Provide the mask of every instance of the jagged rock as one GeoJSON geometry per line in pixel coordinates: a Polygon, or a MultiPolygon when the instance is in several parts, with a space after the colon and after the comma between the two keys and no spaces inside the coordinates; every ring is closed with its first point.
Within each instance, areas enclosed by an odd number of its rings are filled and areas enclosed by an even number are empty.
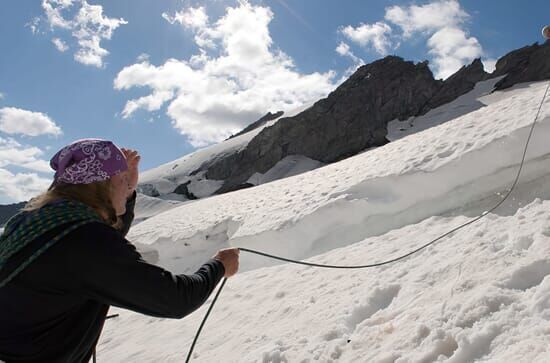
{"type": "Polygon", "coordinates": [[[499,90],[507,88],[519,83],[528,82],[550,79],[550,44],[546,44],[540,45],[536,43],[530,46],[527,46],[511,52],[499,59],[496,64],[496,68],[491,77],[501,76],[506,74],[508,75],[496,84],[495,89],[499,90]]]}
{"type": "Polygon", "coordinates": [[[161,195],[160,194],[153,184],[139,184],[137,188],[137,192],[141,193],[148,196],[154,197],[158,197],[161,195]]]}
{"type": "Polygon", "coordinates": [[[262,126],[266,123],[273,120],[278,118],[284,114],[283,110],[278,112],[274,113],[269,112],[258,120],[248,126],[238,133],[229,137],[228,139],[230,139],[239,136],[255,129],[262,126]]]}
{"type": "Polygon", "coordinates": [[[426,61],[416,64],[395,56],[390,56],[361,67],[347,80],[326,98],[319,101],[310,108],[292,118],[282,118],[273,126],[263,129],[248,145],[244,150],[220,160],[209,167],[206,176],[210,179],[225,180],[225,184],[217,193],[226,192],[243,183],[255,172],[264,173],[286,156],[292,154],[301,155],[325,163],[334,162],[353,155],[369,147],[386,144],[386,126],[389,121],[397,118],[403,120],[420,112],[424,106],[441,87],[441,81],[435,81],[426,61]]]}
{"type": "Polygon", "coordinates": [[[418,116],[426,113],[430,110],[438,107],[454,100],[458,97],[472,90],[477,82],[487,79],[490,75],[485,72],[483,64],[479,58],[476,58],[470,65],[461,67],[458,71],[443,82],[441,82],[441,87],[423,108],[418,116]]]}
{"type": "Polygon", "coordinates": [[[188,186],[191,182],[192,181],[187,181],[186,183],[178,185],[178,187],[172,192],[177,194],[184,195],[187,199],[191,200],[194,200],[198,198],[192,193],[188,190],[188,186]]]}

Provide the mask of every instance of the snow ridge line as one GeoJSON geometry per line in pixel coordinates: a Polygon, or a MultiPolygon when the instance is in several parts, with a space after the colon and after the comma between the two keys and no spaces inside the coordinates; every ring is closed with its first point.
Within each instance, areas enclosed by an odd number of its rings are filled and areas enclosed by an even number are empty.
{"type": "MultiPolygon", "coordinates": [[[[239,248],[239,250],[287,262],[314,267],[342,269],[360,269],[381,266],[402,260],[424,249],[451,234],[465,227],[478,221],[495,210],[506,201],[513,191],[518,183],[525,160],[528,148],[532,135],[550,86],[550,81],[545,90],[544,96],[541,101],[535,118],[531,126],[529,134],[525,144],[521,160],[515,180],[507,193],[495,206],[481,214],[477,217],[456,227],[414,250],[401,256],[385,261],[371,264],[351,266],[332,265],[324,264],[318,264],[295,260],[287,259],[283,257],[272,255],[246,248],[239,248]]],[[[222,284],[218,290],[203,320],[195,337],[192,345],[187,356],[186,363],[190,361],[193,350],[202,329],[222,290],[228,278],[224,278],[222,284]]]]}

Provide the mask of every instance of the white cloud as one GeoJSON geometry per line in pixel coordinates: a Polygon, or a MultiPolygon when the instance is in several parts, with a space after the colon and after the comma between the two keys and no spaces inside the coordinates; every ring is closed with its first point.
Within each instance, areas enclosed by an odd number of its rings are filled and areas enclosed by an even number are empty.
{"type": "Polygon", "coordinates": [[[0,137],[0,194],[5,195],[17,202],[28,199],[46,190],[49,186],[51,182],[51,177],[47,178],[41,177],[36,173],[54,174],[47,160],[40,159],[44,154],[40,148],[33,146],[21,144],[11,137],[6,138],[0,137]],[[13,173],[5,168],[9,166],[15,166],[33,171],[33,173],[13,173]]]}
{"type": "MultiPolygon", "coordinates": [[[[362,46],[366,44],[372,44],[379,53],[383,50],[387,50],[393,44],[389,41],[394,37],[403,40],[408,40],[414,36],[421,36],[425,37],[429,53],[432,57],[431,63],[434,67],[435,78],[446,78],[455,72],[464,65],[471,63],[474,59],[485,55],[482,47],[477,38],[468,35],[466,24],[470,16],[461,6],[457,0],[436,0],[422,5],[396,6],[387,7],[384,18],[387,22],[394,24],[402,31],[398,35],[393,29],[384,27],[382,21],[371,25],[365,23],[356,28],[349,26],[342,28],[347,31],[339,30],[352,41],[362,46]]],[[[491,67],[490,61],[487,66],[491,67]]],[[[395,49],[400,46],[396,44],[395,49]]]]}
{"type": "Polygon", "coordinates": [[[46,173],[50,173],[53,172],[48,162],[39,158],[39,157],[43,155],[43,151],[35,146],[23,145],[19,143],[13,138],[4,138],[0,136],[0,169],[11,165],[29,169],[30,170],[46,173]]]}
{"type": "Polygon", "coordinates": [[[25,24],[25,26],[30,28],[32,33],[35,34],[39,33],[39,31],[40,17],[34,17],[34,18],[29,21],[29,22],[25,24]]]}
{"type": "MultiPolygon", "coordinates": [[[[0,137],[0,194],[7,196],[17,202],[28,199],[46,190],[51,182],[51,178],[44,178],[36,173],[43,173],[50,174],[54,172],[51,168],[48,161],[42,159],[44,153],[40,148],[30,145],[23,145],[11,137],[0,137]],[[9,166],[27,169],[33,171],[32,173],[14,173],[8,170],[9,166]]],[[[15,108],[6,107],[0,109],[0,131],[10,134],[20,134],[30,136],[36,136],[44,134],[60,135],[61,131],[49,117],[39,112],[32,112],[15,108]]]]}
{"type": "Polygon", "coordinates": [[[208,26],[209,20],[204,7],[195,8],[191,7],[190,8],[184,9],[172,16],[166,13],[162,13],[162,17],[172,24],[178,23],[187,29],[195,32],[194,40],[197,45],[202,48],[216,49],[216,44],[214,40],[217,36],[214,29],[208,26]]]}
{"type": "Polygon", "coordinates": [[[43,0],[42,5],[46,15],[48,23],[52,29],[54,28],[71,29],[72,26],[71,21],[66,20],[61,14],[62,11],[72,6],[74,1],[70,0],[66,1],[54,0],[43,0]]]}
{"type": "Polygon", "coordinates": [[[15,202],[26,201],[47,190],[47,189],[51,183],[51,178],[44,178],[39,176],[35,173],[18,173],[14,174],[8,170],[0,168],[0,193],[14,200],[15,202]]]}
{"type": "Polygon", "coordinates": [[[430,37],[428,41],[429,51],[433,56],[433,61],[437,71],[437,77],[445,79],[457,71],[461,67],[476,58],[481,57],[483,53],[481,45],[476,38],[467,36],[462,29],[446,27],[439,30],[430,37]]]}
{"type": "Polygon", "coordinates": [[[391,27],[387,24],[382,22],[377,22],[374,24],[362,24],[355,28],[349,25],[340,29],[340,32],[353,42],[355,42],[364,47],[372,46],[379,54],[386,55],[392,46],[389,36],[392,31],[391,27]]]}
{"type": "Polygon", "coordinates": [[[422,5],[412,5],[408,7],[393,6],[386,9],[385,18],[388,21],[399,26],[403,31],[403,35],[406,39],[410,37],[416,32],[433,32],[446,27],[456,27],[462,24],[469,16],[461,7],[457,0],[441,0],[422,5]]]}
{"type": "Polygon", "coordinates": [[[179,23],[187,28],[196,29],[201,29],[207,26],[208,22],[208,17],[204,8],[204,7],[193,8],[191,7],[178,12],[173,16],[168,15],[170,14],[164,13],[163,12],[162,17],[172,24],[179,23]]]}
{"type": "Polygon", "coordinates": [[[119,72],[114,82],[114,87],[119,90],[145,86],[151,89],[150,95],[128,101],[122,113],[126,119],[139,109],[156,111],[168,102],[167,114],[172,120],[173,127],[186,136],[193,145],[197,147],[220,141],[236,132],[268,111],[288,110],[328,94],[334,87],[334,72],[303,74],[297,71],[291,58],[273,45],[268,26],[274,16],[269,8],[242,2],[238,6],[226,8],[226,14],[211,24],[203,8],[189,9],[178,12],[175,16],[163,15],[168,21],[181,24],[193,33],[195,42],[199,48],[198,53],[186,60],[169,59],[163,65],[155,66],[146,61],[128,66],[119,72]],[[199,14],[198,18],[190,19],[188,14],[199,14]]]}
{"type": "Polygon", "coordinates": [[[145,53],[141,53],[137,58],[137,61],[140,62],[148,62],[150,57],[149,54],[145,53]]]}
{"type": "Polygon", "coordinates": [[[336,52],[342,56],[346,56],[351,58],[355,63],[363,63],[363,60],[355,55],[351,50],[348,44],[344,42],[340,42],[336,49],[335,48],[336,52]]]}
{"type": "Polygon", "coordinates": [[[359,67],[365,63],[364,60],[354,54],[351,50],[348,44],[344,42],[340,42],[336,49],[335,49],[338,54],[345,57],[349,57],[353,61],[353,65],[349,67],[345,70],[340,79],[337,83],[340,84],[352,75],[357,69],[359,67]]]}
{"type": "Polygon", "coordinates": [[[5,97],[5,95],[4,94],[0,92],[0,100],[4,99],[5,97]]]}
{"type": "Polygon", "coordinates": [[[54,38],[53,37],[52,42],[55,46],[60,52],[64,52],[69,49],[68,45],[65,42],[58,38],[54,38]]]}
{"type": "Polygon", "coordinates": [[[5,107],[0,109],[0,131],[10,134],[18,134],[30,136],[37,136],[45,134],[57,135],[61,135],[62,133],[61,129],[57,126],[53,120],[43,113],[29,111],[12,107],[5,107]]]}
{"type": "Polygon", "coordinates": [[[489,73],[492,73],[496,68],[497,59],[483,59],[482,62],[484,66],[484,70],[489,73]]]}
{"type": "MultiPolygon", "coordinates": [[[[110,53],[105,49],[101,47],[101,41],[111,39],[113,33],[119,26],[128,23],[123,19],[110,18],[103,15],[103,7],[100,5],[89,5],[86,0],[43,0],[42,5],[45,12],[47,22],[51,30],[62,29],[71,31],[71,35],[76,39],[77,45],[77,50],[74,55],[74,59],[82,64],[103,67],[104,63],[103,58],[110,53]],[[75,4],[79,4],[80,8],[75,13],[72,19],[65,18],[64,14],[72,10],[75,4]]],[[[54,38],[54,43],[59,50],[63,49],[67,49],[66,43],[58,38],[54,38]]],[[[38,21],[33,20],[30,26],[34,34],[37,30],[38,21]]]]}

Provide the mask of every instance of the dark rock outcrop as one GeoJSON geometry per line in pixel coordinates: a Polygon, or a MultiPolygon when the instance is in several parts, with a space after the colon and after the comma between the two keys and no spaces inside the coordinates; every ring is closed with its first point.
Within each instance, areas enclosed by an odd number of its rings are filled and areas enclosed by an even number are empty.
{"type": "Polygon", "coordinates": [[[496,90],[501,90],[512,86],[519,83],[537,81],[550,79],[550,44],[546,44],[540,45],[536,43],[530,46],[527,46],[511,52],[499,59],[496,64],[496,68],[491,77],[501,76],[507,74],[507,76],[498,82],[495,87],[496,90]]]}
{"type": "Polygon", "coordinates": [[[422,115],[433,109],[450,102],[454,100],[458,97],[472,90],[477,82],[487,79],[489,74],[485,72],[483,64],[479,58],[473,61],[470,65],[464,66],[454,74],[441,83],[441,87],[423,108],[419,115],[422,115]]]}
{"type": "Polygon", "coordinates": [[[174,191],[172,192],[174,193],[182,195],[184,195],[187,199],[192,200],[199,199],[188,190],[188,185],[192,182],[190,181],[186,182],[186,183],[178,185],[174,191]]]}
{"type": "Polygon", "coordinates": [[[294,117],[280,119],[276,124],[261,131],[248,145],[244,150],[226,157],[209,166],[206,175],[210,179],[225,180],[225,184],[216,193],[227,192],[244,183],[255,172],[264,173],[286,156],[296,154],[326,163],[334,162],[356,154],[364,149],[385,144],[387,131],[386,127],[388,122],[394,119],[404,120],[412,116],[423,114],[429,110],[429,105],[437,105],[445,103],[472,89],[476,81],[486,76],[479,59],[468,67],[464,67],[446,82],[435,80],[428,66],[428,62],[412,63],[395,56],[390,56],[361,67],[347,80],[328,96],[294,117]]]}
{"type": "Polygon", "coordinates": [[[229,139],[239,136],[255,129],[262,126],[266,123],[273,120],[278,118],[284,114],[283,110],[278,112],[274,113],[269,112],[258,120],[249,125],[237,134],[233,135],[228,138],[229,139]]]}
{"type": "Polygon", "coordinates": [[[146,183],[148,184],[139,184],[137,188],[137,191],[140,193],[153,197],[158,197],[161,195],[160,194],[154,185],[150,184],[146,183]]]}

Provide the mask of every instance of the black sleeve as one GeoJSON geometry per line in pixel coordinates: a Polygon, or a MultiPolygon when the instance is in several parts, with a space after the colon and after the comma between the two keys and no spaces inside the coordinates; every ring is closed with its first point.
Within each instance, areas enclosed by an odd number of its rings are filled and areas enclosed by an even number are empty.
{"type": "Polygon", "coordinates": [[[134,190],[131,196],[127,198],[126,207],[126,211],[124,215],[120,216],[121,219],[123,224],[120,230],[121,235],[124,237],[126,236],[129,230],[134,218],[134,211],[137,193],[135,190],[134,190]]]}
{"type": "Polygon", "coordinates": [[[80,239],[70,241],[73,258],[70,258],[71,270],[75,271],[77,282],[77,291],[88,297],[107,304],[124,308],[155,317],[174,318],[182,318],[195,310],[205,302],[225,273],[224,265],[218,260],[210,259],[192,275],[176,275],[158,266],[147,263],[132,244],[125,239],[113,228],[100,223],[91,223],[79,229],[75,236],[80,239]]]}

